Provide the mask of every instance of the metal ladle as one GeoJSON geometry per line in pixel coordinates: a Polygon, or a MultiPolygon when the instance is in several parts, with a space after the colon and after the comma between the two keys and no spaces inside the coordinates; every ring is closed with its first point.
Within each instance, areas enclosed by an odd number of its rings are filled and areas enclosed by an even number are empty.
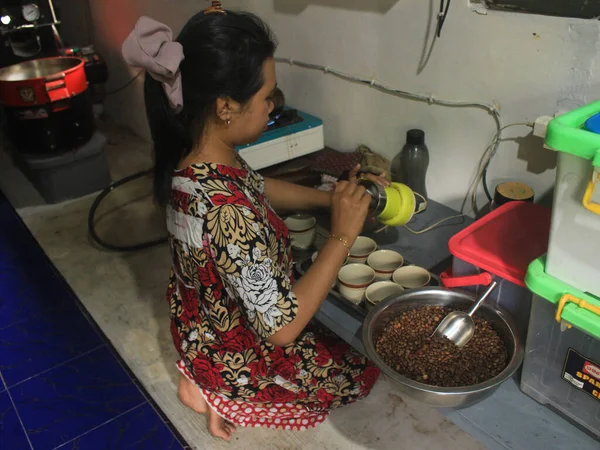
{"type": "Polygon", "coordinates": [[[472,316],[489,296],[497,286],[497,282],[494,281],[487,290],[476,303],[468,312],[459,311],[455,311],[447,315],[438,326],[432,336],[444,337],[451,341],[458,347],[463,347],[470,341],[474,334],[475,330],[475,325],[472,316]]]}

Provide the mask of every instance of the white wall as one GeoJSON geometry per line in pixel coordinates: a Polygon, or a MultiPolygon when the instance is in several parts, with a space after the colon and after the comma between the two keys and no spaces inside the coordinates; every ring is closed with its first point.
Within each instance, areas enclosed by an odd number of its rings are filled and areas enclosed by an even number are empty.
{"type": "MultiPolygon", "coordinates": [[[[366,2],[361,0],[253,0],[251,5],[274,29],[280,40],[279,55],[333,67],[342,71],[376,78],[400,89],[431,93],[440,98],[500,103],[504,123],[531,121],[541,115],[554,113],[594,99],[594,65],[599,61],[597,43],[599,35],[599,22],[494,12],[484,15],[475,14],[465,0],[454,1],[441,38],[436,43],[428,64],[419,76],[418,70],[430,24],[434,23],[439,0],[383,0],[366,2]]],[[[431,155],[429,178],[430,197],[458,207],[474,172],[477,161],[494,133],[494,123],[486,113],[479,110],[459,110],[426,105],[380,93],[368,87],[353,85],[321,73],[280,65],[278,69],[279,81],[292,104],[321,116],[326,122],[326,143],[333,147],[350,150],[362,142],[392,158],[403,144],[405,131],[411,127],[422,127],[426,132],[431,155]]],[[[541,147],[540,141],[529,138],[503,143],[490,171],[490,185],[506,179],[519,179],[530,183],[540,195],[551,186],[554,176],[555,156],[541,147]]],[[[524,127],[506,130],[506,136],[524,136],[529,133],[524,127]]]]}
{"type": "MultiPolygon", "coordinates": [[[[599,60],[599,22],[495,12],[484,15],[476,14],[465,0],[454,1],[441,38],[436,42],[428,64],[418,73],[427,38],[433,31],[439,0],[249,0],[224,3],[228,6],[251,8],[271,24],[280,41],[278,55],[328,66],[347,72],[375,78],[400,89],[434,94],[438,98],[499,103],[504,123],[532,121],[539,116],[555,113],[595,99],[594,88],[599,89],[593,71],[599,60]]],[[[354,85],[319,72],[279,65],[278,78],[290,104],[325,119],[326,145],[343,150],[353,150],[360,142],[392,158],[403,144],[405,131],[414,126],[426,130],[431,156],[429,176],[430,197],[453,206],[459,206],[474,173],[477,162],[494,134],[494,121],[482,110],[442,108],[387,95],[367,87],[354,85]]],[[[141,13],[149,14],[178,30],[192,13],[209,2],[194,0],[130,0],[126,3],[118,0],[92,1],[96,26],[96,41],[111,65],[110,87],[117,86],[136,71],[125,68],[118,54],[121,43],[141,13]]],[[[514,128],[506,132],[506,137],[517,137],[503,143],[490,169],[490,186],[507,179],[517,179],[530,183],[539,195],[550,188],[554,178],[555,156],[533,138],[521,138],[530,132],[524,128],[514,128]]],[[[110,100],[107,106],[111,115],[143,136],[147,136],[141,96],[141,81],[135,87],[110,100]]]]}
{"type": "MultiPolygon", "coordinates": [[[[72,45],[84,45],[88,43],[88,35],[93,34],[93,42],[106,60],[109,67],[110,78],[105,89],[109,92],[125,84],[138,73],[139,69],[132,68],[126,65],[121,56],[121,45],[141,15],[148,15],[168,25],[176,36],[187,21],[195,14],[210,5],[210,0],[61,0],[62,37],[72,45]],[[87,16],[90,15],[93,21],[91,33],[87,16]],[[89,3],[91,15],[86,14],[89,3]]],[[[107,113],[118,123],[128,127],[143,138],[150,141],[150,135],[146,120],[143,97],[143,76],[140,76],[130,87],[113,96],[108,97],[105,106],[107,113]]],[[[231,0],[227,2],[228,7],[239,9],[248,9],[248,0],[231,0]]]]}

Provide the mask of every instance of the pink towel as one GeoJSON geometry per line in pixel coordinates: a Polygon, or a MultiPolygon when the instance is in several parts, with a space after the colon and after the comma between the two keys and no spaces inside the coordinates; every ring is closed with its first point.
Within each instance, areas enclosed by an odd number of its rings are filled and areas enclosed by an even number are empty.
{"type": "Polygon", "coordinates": [[[183,109],[183,98],[181,77],[179,67],[184,58],[183,48],[181,44],[173,40],[173,33],[169,27],[147,16],[142,16],[138,21],[134,29],[122,44],[122,53],[125,60],[130,66],[143,68],[156,80],[162,82],[163,86],[171,107],[178,113],[183,109]]]}

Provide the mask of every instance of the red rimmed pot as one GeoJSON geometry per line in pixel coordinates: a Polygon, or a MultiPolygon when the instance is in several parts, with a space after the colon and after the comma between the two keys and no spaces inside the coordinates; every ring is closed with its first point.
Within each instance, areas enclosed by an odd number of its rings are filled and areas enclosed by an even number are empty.
{"type": "Polygon", "coordinates": [[[0,69],[0,101],[5,111],[8,137],[17,151],[27,154],[56,154],[75,149],[89,141],[95,129],[92,101],[88,88],[83,59],[72,57],[54,57],[27,61],[0,69]]]}

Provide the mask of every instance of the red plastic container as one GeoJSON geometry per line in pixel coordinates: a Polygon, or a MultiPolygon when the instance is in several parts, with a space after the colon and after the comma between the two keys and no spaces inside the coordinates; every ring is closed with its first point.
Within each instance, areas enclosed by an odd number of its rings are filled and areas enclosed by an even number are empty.
{"type": "Polygon", "coordinates": [[[551,218],[551,210],[532,203],[520,202],[511,202],[500,207],[457,234],[449,242],[449,249],[454,258],[451,271],[442,274],[441,280],[443,285],[450,288],[464,288],[477,294],[494,280],[498,282],[498,287],[488,300],[502,307],[512,315],[524,340],[526,336],[531,306],[532,294],[526,287],[524,281],[529,264],[534,260],[547,252],[551,218]]]}

